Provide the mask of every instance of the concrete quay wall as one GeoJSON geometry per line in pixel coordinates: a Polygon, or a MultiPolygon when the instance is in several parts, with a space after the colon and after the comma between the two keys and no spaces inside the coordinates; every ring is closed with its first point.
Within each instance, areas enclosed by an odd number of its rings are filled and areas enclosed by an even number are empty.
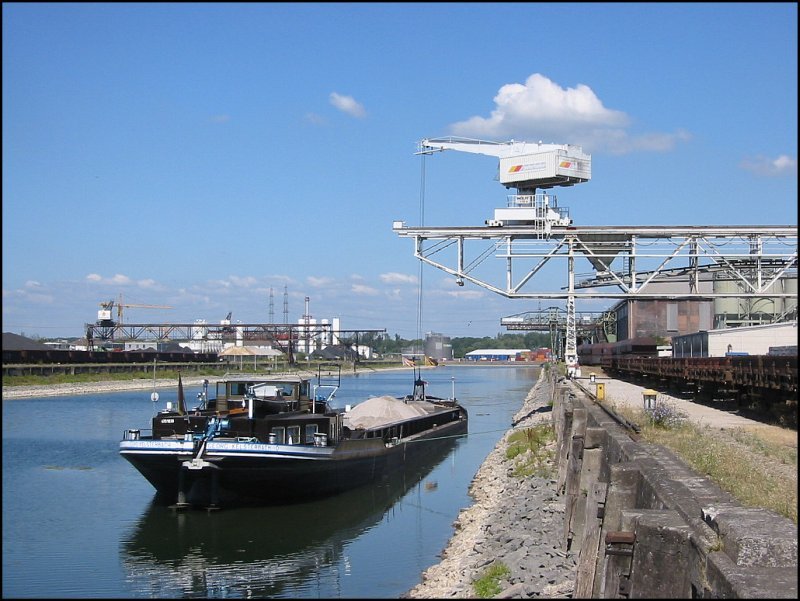
{"type": "Polygon", "coordinates": [[[553,422],[557,437],[558,491],[564,496],[565,509],[563,547],[578,554],[574,597],[584,598],[798,598],[797,572],[797,526],[790,520],[765,509],[745,507],[705,477],[698,475],[667,448],[633,440],[625,429],[569,380],[560,380],[553,386],[553,422]]]}

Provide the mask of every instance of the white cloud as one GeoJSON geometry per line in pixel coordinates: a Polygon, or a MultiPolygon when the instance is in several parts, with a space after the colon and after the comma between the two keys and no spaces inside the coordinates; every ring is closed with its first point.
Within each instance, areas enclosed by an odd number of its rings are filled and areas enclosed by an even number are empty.
{"type": "Polygon", "coordinates": [[[309,123],[316,125],[325,125],[327,121],[324,117],[318,114],[310,112],[305,115],[305,120],[309,123]]]}
{"type": "Polygon", "coordinates": [[[47,305],[51,305],[55,303],[55,299],[52,294],[46,293],[30,292],[26,292],[24,295],[25,302],[29,303],[47,305]]]}
{"type": "Polygon", "coordinates": [[[762,156],[744,159],[740,164],[742,168],[761,176],[771,177],[790,176],[796,175],[797,171],[797,160],[787,155],[780,155],[779,157],[772,159],[762,156]]]}
{"type": "Polygon", "coordinates": [[[333,91],[329,96],[331,104],[339,110],[356,118],[362,118],[366,116],[366,112],[363,106],[352,97],[350,96],[341,95],[333,91]]]}
{"type": "Polygon", "coordinates": [[[379,278],[383,283],[392,284],[416,284],[418,280],[416,276],[412,275],[404,274],[393,272],[388,273],[380,274],[379,278]]]}
{"type": "Polygon", "coordinates": [[[355,294],[365,295],[370,296],[374,296],[379,294],[378,290],[372,287],[366,285],[360,284],[352,284],[351,291],[355,294]]]}
{"type": "Polygon", "coordinates": [[[331,286],[334,282],[333,278],[326,277],[322,277],[308,276],[306,279],[309,285],[315,288],[321,288],[331,286]]]}
{"type": "Polygon", "coordinates": [[[616,132],[618,135],[609,135],[613,132],[605,132],[602,136],[606,139],[602,142],[588,142],[587,147],[594,145],[594,147],[604,146],[610,153],[619,155],[637,151],[665,152],[674,149],[679,142],[688,141],[692,136],[688,131],[680,129],[673,133],[653,133],[630,137],[624,132],[616,132]]]}
{"type": "Polygon", "coordinates": [[[673,149],[678,142],[689,139],[690,134],[682,129],[672,133],[650,133],[632,136],[626,130],[632,119],[624,112],[607,108],[589,86],[580,84],[573,88],[563,88],[542,74],[534,73],[528,77],[524,84],[514,83],[503,85],[494,98],[495,106],[489,117],[476,116],[450,125],[451,133],[461,136],[501,141],[512,139],[561,144],[580,144],[586,152],[605,150],[617,154],[643,150],[661,152],[673,149]]]}
{"type": "Polygon", "coordinates": [[[459,290],[452,290],[444,291],[443,294],[447,296],[462,299],[478,299],[484,297],[484,293],[479,290],[471,290],[461,289],[459,290]]]}
{"type": "Polygon", "coordinates": [[[229,122],[231,118],[229,115],[225,114],[218,114],[220,115],[215,115],[211,117],[211,121],[215,123],[225,123],[229,122]]]}
{"type": "Polygon", "coordinates": [[[85,276],[86,281],[111,286],[127,286],[134,285],[143,288],[152,289],[161,287],[154,279],[147,278],[135,281],[128,276],[121,274],[116,274],[109,278],[103,277],[102,275],[95,273],[91,273],[85,276]]]}
{"type": "Polygon", "coordinates": [[[115,274],[110,280],[111,283],[119,285],[128,285],[132,283],[132,281],[129,277],[122,274],[115,274]]]}
{"type": "Polygon", "coordinates": [[[228,277],[230,281],[234,286],[240,287],[249,288],[257,284],[258,282],[256,278],[252,276],[247,276],[243,277],[232,275],[228,277]]]}
{"type": "Polygon", "coordinates": [[[268,275],[264,278],[268,285],[272,286],[274,282],[282,284],[285,286],[292,285],[296,284],[297,282],[293,277],[286,275],[274,274],[272,275],[268,275]]]}
{"type": "Polygon", "coordinates": [[[91,282],[113,285],[123,285],[123,286],[132,284],[133,282],[129,277],[122,274],[116,274],[110,278],[106,278],[96,273],[92,273],[87,275],[85,279],[91,282]]]}
{"type": "Polygon", "coordinates": [[[3,309],[4,313],[8,312],[12,313],[16,312],[16,307],[11,306],[16,303],[20,303],[28,305],[35,304],[42,304],[49,305],[55,303],[55,297],[48,288],[37,281],[30,280],[25,282],[22,287],[12,290],[3,289],[3,297],[9,299],[9,305],[4,304],[3,309]]]}

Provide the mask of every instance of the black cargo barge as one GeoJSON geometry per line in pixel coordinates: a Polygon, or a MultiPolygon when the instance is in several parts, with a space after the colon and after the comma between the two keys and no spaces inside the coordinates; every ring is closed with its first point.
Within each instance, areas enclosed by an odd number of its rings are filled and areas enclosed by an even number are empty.
{"type": "Polygon", "coordinates": [[[124,432],[119,451],[156,489],[158,498],[179,508],[247,504],[280,504],[340,493],[382,479],[430,455],[434,450],[467,433],[467,411],[454,400],[431,396],[425,392],[426,383],[415,373],[413,394],[400,398],[384,396],[370,398],[350,408],[334,409],[328,404],[339,386],[340,373],[323,380],[321,366],[315,386],[309,378],[297,375],[229,374],[216,383],[216,397],[210,398],[205,390],[198,398],[199,404],[191,409],[187,408],[179,380],[177,405],[156,413],[148,430],[129,429],[124,432]]]}

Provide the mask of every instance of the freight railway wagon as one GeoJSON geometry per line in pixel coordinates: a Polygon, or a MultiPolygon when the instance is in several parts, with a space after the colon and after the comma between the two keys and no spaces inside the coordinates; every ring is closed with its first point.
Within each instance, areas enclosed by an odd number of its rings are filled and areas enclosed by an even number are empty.
{"type": "Polygon", "coordinates": [[[659,353],[659,345],[655,338],[641,337],[640,338],[628,339],[622,341],[590,344],[584,344],[578,347],[579,363],[586,366],[599,365],[605,368],[610,367],[612,358],[621,356],[656,357],[659,353]]]}
{"type": "Polygon", "coordinates": [[[769,413],[796,424],[798,361],[797,354],[791,355],[767,355],[681,358],[633,356],[620,356],[608,358],[604,369],[608,375],[625,379],[643,379],[672,390],[694,394],[700,400],[735,400],[740,407],[752,407],[760,411],[769,413]]]}
{"type": "Polygon", "coordinates": [[[49,349],[45,350],[12,350],[3,349],[3,365],[20,364],[82,364],[133,363],[148,363],[156,359],[160,362],[176,362],[183,363],[206,362],[215,362],[219,359],[216,353],[168,352],[126,351],[86,351],[49,349]]]}

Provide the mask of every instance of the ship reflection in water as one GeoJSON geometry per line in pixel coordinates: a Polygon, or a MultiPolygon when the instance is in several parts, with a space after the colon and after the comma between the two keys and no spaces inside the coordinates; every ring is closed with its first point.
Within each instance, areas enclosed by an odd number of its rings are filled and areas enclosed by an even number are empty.
{"type": "MultiPolygon", "coordinates": [[[[341,583],[352,567],[347,549],[350,542],[386,518],[391,519],[392,511],[403,504],[397,502],[406,497],[414,511],[424,511],[425,496],[447,494],[446,490],[425,479],[437,465],[463,442],[463,438],[455,438],[434,449],[426,459],[375,484],[367,485],[323,500],[282,506],[248,507],[211,512],[199,511],[177,512],[154,500],[122,543],[121,557],[127,580],[141,597],[336,597],[342,594],[341,583]]],[[[398,552],[397,541],[384,541],[383,552],[387,557],[398,552]]]]}

